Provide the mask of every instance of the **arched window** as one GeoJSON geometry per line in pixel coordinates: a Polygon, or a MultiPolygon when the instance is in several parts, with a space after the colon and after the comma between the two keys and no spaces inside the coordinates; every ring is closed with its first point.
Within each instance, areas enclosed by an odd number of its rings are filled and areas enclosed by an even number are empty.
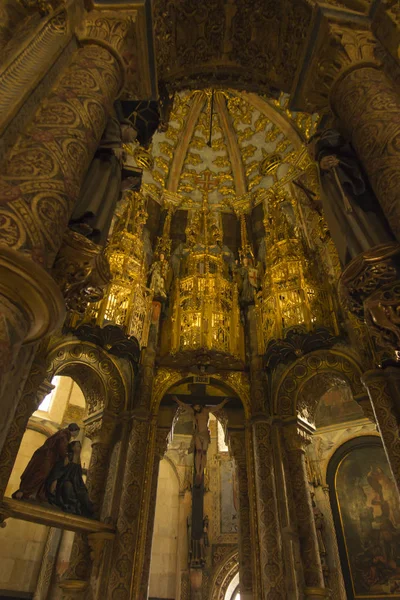
{"type": "Polygon", "coordinates": [[[236,589],[233,593],[231,600],[240,600],[240,593],[239,588],[236,588],[236,589]]]}

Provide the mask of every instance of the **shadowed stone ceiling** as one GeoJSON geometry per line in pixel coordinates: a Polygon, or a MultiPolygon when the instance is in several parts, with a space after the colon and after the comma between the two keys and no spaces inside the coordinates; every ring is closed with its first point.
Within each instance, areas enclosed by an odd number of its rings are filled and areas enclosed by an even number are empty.
{"type": "Polygon", "coordinates": [[[197,0],[153,0],[153,12],[158,76],[160,80],[168,84],[171,89],[195,88],[208,87],[212,80],[214,86],[229,87],[264,93],[275,89],[289,92],[311,20],[314,2],[310,0],[197,0]]]}

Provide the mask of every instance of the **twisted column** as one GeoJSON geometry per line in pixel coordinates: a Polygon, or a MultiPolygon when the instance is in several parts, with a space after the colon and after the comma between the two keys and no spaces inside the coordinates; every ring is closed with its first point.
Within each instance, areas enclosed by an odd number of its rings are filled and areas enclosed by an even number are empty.
{"type": "Polygon", "coordinates": [[[253,549],[250,520],[251,518],[250,511],[249,482],[247,472],[246,449],[246,432],[243,430],[229,430],[229,443],[231,452],[235,462],[238,485],[239,507],[239,566],[240,588],[241,597],[244,600],[252,600],[253,596],[253,577],[255,577],[253,559],[253,549]]]}
{"type": "Polygon", "coordinates": [[[315,600],[322,597],[328,597],[328,592],[325,587],[312,504],[305,459],[305,449],[311,440],[309,434],[297,425],[286,426],[284,432],[293,497],[297,512],[297,521],[305,585],[305,594],[306,598],[315,600]]]}
{"type": "Polygon", "coordinates": [[[272,447],[271,438],[271,424],[265,420],[258,420],[253,423],[253,440],[255,463],[255,489],[257,501],[257,510],[261,575],[262,581],[262,589],[265,600],[272,600],[285,599],[286,595],[283,572],[283,563],[282,544],[279,521],[272,447]]]}
{"type": "Polygon", "coordinates": [[[366,388],[370,398],[375,418],[393,477],[400,493],[400,451],[399,430],[400,422],[399,413],[396,407],[395,401],[392,395],[392,382],[385,372],[385,370],[377,369],[365,373],[362,378],[363,383],[366,388]]]}
{"type": "Polygon", "coordinates": [[[60,529],[54,527],[50,527],[46,541],[41,562],[41,567],[39,573],[33,600],[47,600],[51,584],[52,577],[55,565],[63,531],[60,529]]]}

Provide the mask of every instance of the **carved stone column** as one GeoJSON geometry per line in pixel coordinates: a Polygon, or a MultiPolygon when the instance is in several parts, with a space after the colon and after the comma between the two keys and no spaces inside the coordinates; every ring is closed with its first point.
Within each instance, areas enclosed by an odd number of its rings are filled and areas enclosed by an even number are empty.
{"type": "Polygon", "coordinates": [[[46,374],[46,365],[45,360],[39,357],[34,361],[28,378],[25,384],[23,393],[18,405],[6,437],[5,442],[0,454],[0,502],[4,495],[21,443],[24,434],[30,417],[40,404],[44,398],[54,387],[49,381],[45,380],[46,374]]]}
{"type": "Polygon", "coordinates": [[[257,501],[257,512],[259,539],[260,564],[263,590],[262,590],[265,600],[274,600],[286,598],[286,593],[283,572],[283,565],[282,544],[278,512],[275,477],[271,436],[271,423],[266,420],[257,420],[252,424],[255,465],[255,490],[257,501]]]}
{"type": "Polygon", "coordinates": [[[305,459],[305,448],[311,440],[309,434],[302,428],[295,424],[285,427],[284,433],[288,457],[291,486],[297,513],[297,521],[305,584],[305,597],[314,600],[324,597],[329,597],[329,593],[325,587],[314,517],[305,459]]]}
{"type": "Polygon", "coordinates": [[[369,395],[382,441],[395,482],[400,493],[400,443],[399,434],[400,418],[393,398],[390,378],[391,374],[387,376],[384,370],[376,370],[365,372],[362,379],[369,395]]]}
{"type": "Polygon", "coordinates": [[[251,517],[250,513],[249,482],[247,474],[246,447],[246,432],[243,430],[235,430],[229,429],[229,439],[230,449],[235,462],[238,485],[239,505],[239,567],[240,593],[243,600],[253,600],[253,578],[255,578],[255,567],[252,559],[256,550],[253,546],[252,541],[250,521],[251,517]]]}
{"type": "Polygon", "coordinates": [[[62,241],[62,237],[77,199],[88,167],[98,145],[113,103],[123,86],[124,70],[120,52],[130,34],[131,16],[120,17],[117,12],[107,19],[94,11],[89,13],[81,37],[82,45],[74,54],[69,65],[58,79],[45,101],[40,105],[28,127],[7,154],[1,170],[0,185],[0,313],[2,324],[0,331],[0,394],[22,343],[39,339],[61,324],[63,316],[62,301],[59,290],[43,268],[51,268],[62,241]]]}
{"type": "Polygon", "coordinates": [[[50,527],[46,541],[41,561],[41,565],[34,595],[32,600],[47,600],[55,565],[63,531],[60,529],[54,527],[50,527]]]}
{"type": "Polygon", "coordinates": [[[315,491],[316,498],[325,520],[326,527],[325,527],[327,546],[327,563],[329,568],[328,585],[331,590],[331,600],[346,600],[347,598],[341,567],[340,559],[336,536],[336,532],[332,512],[329,496],[329,486],[317,487],[315,491]]]}
{"type": "Polygon", "coordinates": [[[143,565],[141,572],[141,580],[138,600],[147,600],[148,594],[149,579],[150,573],[150,566],[154,525],[156,506],[158,479],[160,462],[164,455],[167,449],[168,436],[170,431],[169,428],[158,427],[156,432],[154,454],[154,458],[151,479],[150,504],[148,508],[147,517],[146,537],[144,546],[143,565]]]}
{"type": "Polygon", "coordinates": [[[129,600],[137,596],[132,595],[133,585],[137,588],[140,583],[140,573],[135,567],[139,559],[139,552],[141,532],[146,519],[147,506],[145,500],[149,500],[148,492],[152,482],[152,475],[145,471],[148,466],[148,451],[152,448],[155,432],[155,426],[151,424],[150,416],[147,412],[142,414],[136,413],[132,419],[127,451],[125,472],[121,483],[122,491],[116,531],[108,588],[110,598],[116,597],[120,600],[129,600]]]}
{"type": "Polygon", "coordinates": [[[116,419],[115,415],[103,413],[102,415],[96,415],[96,418],[90,418],[85,421],[85,435],[91,439],[92,443],[92,451],[86,484],[89,492],[89,496],[95,507],[95,513],[98,519],[101,512],[105,491],[111,452],[112,450],[112,440],[113,434],[116,424],[116,419]]]}
{"type": "MultiPolygon", "coordinates": [[[[400,242],[400,177],[398,167],[400,159],[400,150],[396,142],[400,134],[400,98],[383,72],[373,64],[364,63],[352,64],[342,73],[331,91],[331,105],[349,135],[368,176],[372,187],[380,203],[393,232],[400,242]]],[[[342,37],[344,48],[351,42],[342,37]]],[[[366,42],[358,38],[361,45],[366,42]]]]}

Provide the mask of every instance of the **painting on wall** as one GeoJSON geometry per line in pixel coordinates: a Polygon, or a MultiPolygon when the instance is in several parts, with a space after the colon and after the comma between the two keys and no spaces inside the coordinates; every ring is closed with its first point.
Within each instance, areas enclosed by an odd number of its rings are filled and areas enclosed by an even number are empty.
{"type": "Polygon", "coordinates": [[[238,508],[235,471],[234,464],[231,459],[223,459],[220,463],[220,487],[221,499],[220,503],[221,509],[221,534],[237,533],[238,529],[238,508]]]}
{"type": "Polygon", "coordinates": [[[328,468],[328,482],[330,486],[332,504],[337,532],[343,572],[345,576],[348,598],[356,600],[364,598],[379,600],[390,598],[400,598],[400,499],[383,449],[378,438],[370,437],[358,438],[342,446],[334,455],[328,468]]]}
{"type": "Polygon", "coordinates": [[[329,426],[364,418],[364,415],[361,408],[353,398],[351,390],[348,386],[338,386],[325,393],[321,398],[318,404],[315,416],[315,423],[317,428],[329,426]]]}

